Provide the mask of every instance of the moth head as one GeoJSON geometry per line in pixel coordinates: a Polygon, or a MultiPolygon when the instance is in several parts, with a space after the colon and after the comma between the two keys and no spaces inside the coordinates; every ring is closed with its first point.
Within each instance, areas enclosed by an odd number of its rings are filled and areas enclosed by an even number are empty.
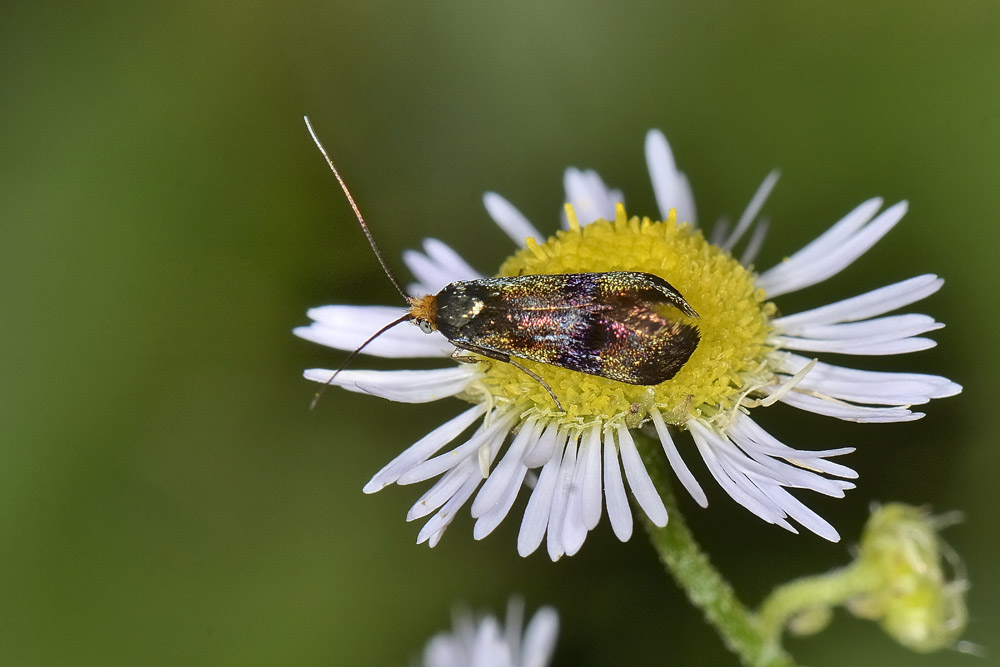
{"type": "Polygon", "coordinates": [[[420,297],[413,297],[409,299],[410,306],[408,315],[424,333],[429,334],[437,330],[436,322],[437,320],[437,298],[433,295],[427,295],[420,297]]]}

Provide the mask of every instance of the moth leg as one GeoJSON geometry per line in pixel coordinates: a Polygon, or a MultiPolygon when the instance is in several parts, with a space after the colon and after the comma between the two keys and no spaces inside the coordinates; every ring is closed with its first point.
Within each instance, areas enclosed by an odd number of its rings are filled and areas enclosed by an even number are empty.
{"type": "Polygon", "coordinates": [[[451,341],[456,348],[456,353],[452,353],[452,358],[464,363],[474,363],[473,359],[467,355],[455,355],[461,350],[465,350],[492,359],[511,364],[541,384],[551,397],[560,411],[565,412],[565,410],[551,388],[545,380],[535,373],[519,363],[511,359],[510,356],[504,353],[463,343],[451,341]]]}
{"type": "Polygon", "coordinates": [[[463,342],[457,342],[452,339],[451,344],[458,348],[450,355],[453,359],[462,363],[475,363],[478,361],[471,355],[478,355],[506,363],[512,363],[509,355],[489,349],[479,347],[463,342]],[[463,351],[468,353],[472,354],[463,354],[463,351]]]}
{"type": "Polygon", "coordinates": [[[474,355],[465,353],[462,349],[456,348],[450,356],[456,362],[468,364],[478,363],[478,359],[474,355]]]}
{"type": "Polygon", "coordinates": [[[563,412],[566,412],[550,386],[545,381],[545,380],[535,373],[517,362],[512,360],[508,360],[508,363],[522,371],[542,385],[552,398],[559,410],[563,412]]]}

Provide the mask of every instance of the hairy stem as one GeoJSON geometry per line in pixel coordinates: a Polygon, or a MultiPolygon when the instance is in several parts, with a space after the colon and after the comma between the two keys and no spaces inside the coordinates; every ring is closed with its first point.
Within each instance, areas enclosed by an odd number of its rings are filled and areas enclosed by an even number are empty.
{"type": "Polygon", "coordinates": [[[766,634],[758,618],[736,596],[731,586],[712,565],[708,557],[696,542],[679,509],[667,479],[668,469],[656,442],[638,433],[637,445],[652,479],[669,513],[669,521],[666,527],[661,528],[654,525],[643,515],[644,524],[654,547],[670,575],[684,591],[692,603],[702,611],[707,621],[717,632],[728,649],[735,653],[746,667],[792,667],[796,664],[780,645],[778,636],[766,634]]]}

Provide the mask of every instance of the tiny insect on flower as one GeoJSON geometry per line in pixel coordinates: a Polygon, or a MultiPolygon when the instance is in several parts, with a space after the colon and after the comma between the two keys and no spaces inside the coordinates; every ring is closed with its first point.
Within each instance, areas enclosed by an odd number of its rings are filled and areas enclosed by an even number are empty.
{"type": "Polygon", "coordinates": [[[350,202],[360,224],[386,274],[409,305],[408,312],[375,333],[351,353],[329,382],[369,343],[394,326],[410,320],[426,333],[441,332],[456,349],[455,360],[478,362],[478,358],[461,355],[460,350],[513,365],[542,384],[560,410],[564,410],[557,396],[543,379],[511,357],[538,362],[634,385],[656,385],[671,379],[692,355],[701,339],[697,327],[689,321],[698,318],[698,314],[669,282],[649,273],[626,271],[591,273],[525,275],[452,282],[437,294],[413,298],[406,294],[380,252],[349,190],[315,133],[307,117],[308,130],[350,202]]]}
{"type": "Polygon", "coordinates": [[[625,542],[633,533],[633,509],[661,527],[669,518],[632,436],[636,428],[655,435],[679,483],[702,508],[709,498],[685,460],[694,456],[731,499],[764,521],[795,532],[794,522],[827,540],[839,540],[837,529],[796,497],[805,491],[842,498],[859,474],[832,459],[851,453],[852,446],[818,450],[792,446],[757,423],[757,411],[778,404],[859,424],[910,421],[924,416],[911,408],[961,392],[961,386],[937,375],[854,369],[819,360],[823,354],[894,355],[926,349],[935,342],[921,335],[944,326],[926,314],[888,314],[935,294],[945,281],[933,274],[923,274],[806,311],[782,314],[773,299],[820,283],[850,266],[900,222],[908,207],[905,201],[884,208],[877,197],[855,207],[814,241],[765,271],[754,265],[769,225],[758,214],[779,177],[772,171],[731,230],[721,223],[709,236],[698,226],[692,191],[661,132],[651,130],[646,139],[646,157],[660,218],[629,216],[621,191],[607,187],[595,171],[566,170],[562,227],[546,235],[506,200],[493,192],[483,196],[487,212],[516,246],[489,278],[439,239],[425,239],[422,251],[407,250],[402,257],[416,281],[404,292],[379,253],[378,258],[408,307],[333,305],[309,309],[310,325],[294,329],[297,336],[333,348],[387,358],[455,358],[472,363],[425,370],[305,370],[306,379],[399,402],[426,403],[452,397],[472,405],[399,452],[364,487],[365,492],[435,480],[406,513],[408,522],[428,517],[416,540],[434,546],[468,502],[476,540],[492,534],[528,490],[517,542],[517,553],[527,557],[544,542],[552,560],[577,553],[605,512],[616,537],[625,542]],[[578,300],[598,312],[560,308],[578,300]],[[403,321],[415,322],[427,336],[410,327],[393,327],[403,321]]]}

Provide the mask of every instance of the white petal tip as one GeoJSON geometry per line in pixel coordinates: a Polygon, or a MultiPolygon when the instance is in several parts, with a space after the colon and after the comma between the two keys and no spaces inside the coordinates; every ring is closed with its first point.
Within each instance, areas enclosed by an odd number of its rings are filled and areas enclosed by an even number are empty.
{"type": "Polygon", "coordinates": [[[400,475],[396,482],[400,486],[411,485],[428,479],[432,476],[425,477],[420,474],[413,474],[413,469],[411,469],[400,475]]]}
{"type": "MultiPolygon", "coordinates": [[[[919,412],[910,412],[903,416],[889,420],[890,423],[905,422],[910,422],[919,420],[925,417],[925,413],[919,412]]],[[[886,423],[886,420],[876,420],[871,420],[871,423],[886,423]]],[[[860,419],[858,423],[867,423],[861,420],[860,419]]]]}
{"type": "Polygon", "coordinates": [[[645,146],[647,153],[655,150],[658,151],[662,151],[665,149],[669,151],[667,139],[662,131],[654,128],[649,130],[646,135],[645,142],[645,146]]]}
{"type": "Polygon", "coordinates": [[[963,391],[962,385],[950,381],[945,385],[943,386],[930,397],[932,398],[943,398],[957,395],[963,391]]]}

